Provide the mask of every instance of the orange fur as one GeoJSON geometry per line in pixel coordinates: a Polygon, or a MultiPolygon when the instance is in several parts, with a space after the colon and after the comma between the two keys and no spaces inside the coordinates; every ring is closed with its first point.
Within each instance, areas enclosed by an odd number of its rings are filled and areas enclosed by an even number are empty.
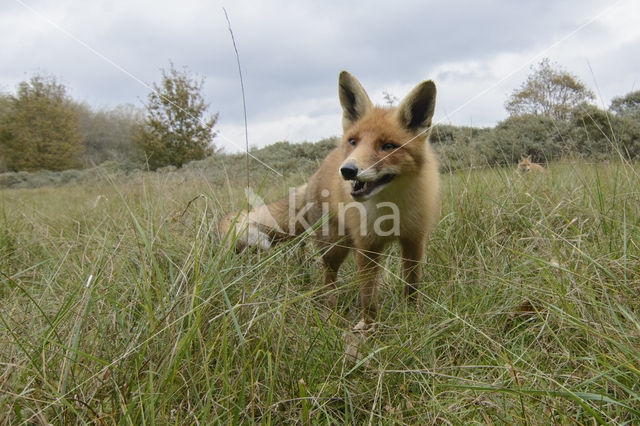
{"type": "Polygon", "coordinates": [[[390,242],[399,241],[401,247],[402,267],[405,284],[404,293],[410,296],[420,284],[421,274],[420,263],[423,257],[427,237],[437,221],[440,205],[438,162],[428,142],[435,102],[436,89],[432,81],[423,81],[393,109],[374,106],[358,81],[344,70],[339,77],[339,96],[343,111],[343,134],[336,149],[330,152],[307,184],[297,188],[291,195],[272,204],[255,208],[248,213],[230,214],[221,221],[219,228],[223,234],[235,233],[238,246],[257,245],[267,248],[274,241],[298,234],[320,220],[326,221],[313,232],[313,237],[323,248],[323,286],[334,290],[339,268],[350,249],[354,250],[360,293],[363,320],[355,327],[363,328],[377,316],[377,285],[379,280],[380,254],[390,242]],[[398,221],[391,220],[391,215],[396,213],[398,221]]]}
{"type": "Polygon", "coordinates": [[[544,172],[545,168],[539,164],[531,162],[531,155],[526,157],[522,157],[517,167],[519,172],[523,173],[532,171],[537,172],[544,172]]]}

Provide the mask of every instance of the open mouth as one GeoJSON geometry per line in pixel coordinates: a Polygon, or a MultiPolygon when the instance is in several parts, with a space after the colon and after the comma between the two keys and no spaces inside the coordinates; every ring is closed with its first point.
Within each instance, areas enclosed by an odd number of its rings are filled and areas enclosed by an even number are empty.
{"type": "Polygon", "coordinates": [[[354,199],[359,198],[365,197],[372,194],[375,190],[380,189],[385,185],[391,181],[396,176],[392,174],[386,174],[377,180],[373,181],[364,181],[354,180],[352,183],[352,188],[351,195],[354,199]]]}

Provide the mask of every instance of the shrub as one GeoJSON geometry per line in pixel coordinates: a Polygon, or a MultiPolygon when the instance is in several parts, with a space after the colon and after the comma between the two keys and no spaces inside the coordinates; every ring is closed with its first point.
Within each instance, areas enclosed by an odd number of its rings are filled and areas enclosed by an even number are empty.
{"type": "Polygon", "coordinates": [[[593,106],[585,104],[573,110],[571,136],[575,141],[577,151],[584,156],[599,159],[609,158],[611,154],[620,155],[628,159],[637,157],[640,153],[640,124],[637,119],[616,115],[593,106]]]}
{"type": "Polygon", "coordinates": [[[536,162],[547,162],[555,158],[559,158],[571,152],[573,148],[572,140],[567,137],[568,129],[567,123],[547,116],[527,114],[508,118],[497,125],[492,134],[493,140],[484,140],[479,147],[479,154],[484,158],[486,163],[492,165],[504,165],[517,163],[522,155],[531,155],[532,160],[536,162]]]}
{"type": "Polygon", "coordinates": [[[482,143],[486,140],[490,140],[493,130],[488,128],[460,127],[449,125],[435,125],[431,134],[430,141],[439,156],[441,170],[446,171],[450,171],[476,167],[486,165],[485,159],[478,154],[478,145],[482,143]]]}

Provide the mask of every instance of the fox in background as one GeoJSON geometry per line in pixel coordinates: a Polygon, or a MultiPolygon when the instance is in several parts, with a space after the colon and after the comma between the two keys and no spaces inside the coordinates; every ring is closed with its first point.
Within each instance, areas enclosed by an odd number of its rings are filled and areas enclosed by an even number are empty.
{"type": "Polygon", "coordinates": [[[545,168],[539,164],[531,162],[531,156],[521,157],[519,164],[518,162],[517,170],[522,173],[531,172],[529,171],[538,172],[544,172],[545,168]]]}
{"type": "Polygon", "coordinates": [[[307,183],[290,191],[289,196],[270,204],[227,215],[219,224],[220,235],[232,238],[238,249],[248,244],[266,249],[276,242],[300,235],[319,221],[323,221],[322,226],[313,228],[312,237],[322,249],[323,285],[329,292],[329,302],[335,307],[335,291],[338,271],[350,250],[354,250],[363,319],[353,328],[357,330],[367,329],[377,316],[377,294],[381,253],[388,244],[396,240],[400,243],[405,296],[410,296],[417,290],[421,277],[421,264],[428,235],[438,220],[440,209],[440,185],[438,161],[428,142],[435,107],[436,87],[432,80],[420,82],[394,109],[374,106],[359,81],[345,70],[339,74],[339,98],[343,113],[342,119],[343,133],[336,148],[330,152],[307,183]],[[382,230],[382,223],[390,221],[393,229],[382,230]]]}

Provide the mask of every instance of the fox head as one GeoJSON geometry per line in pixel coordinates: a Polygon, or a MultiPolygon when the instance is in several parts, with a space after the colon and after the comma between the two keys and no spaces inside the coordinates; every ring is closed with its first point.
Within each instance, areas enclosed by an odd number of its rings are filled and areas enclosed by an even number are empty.
{"type": "Polygon", "coordinates": [[[400,175],[410,175],[419,173],[424,164],[427,139],[430,132],[435,105],[436,91],[435,84],[430,80],[421,82],[400,102],[397,108],[385,108],[374,106],[358,80],[346,71],[341,71],[339,78],[339,97],[343,112],[342,123],[344,132],[340,142],[344,160],[338,170],[344,180],[351,181],[351,197],[362,202],[380,192],[400,175]]]}
{"type": "Polygon", "coordinates": [[[530,171],[531,167],[531,156],[527,156],[525,157],[521,157],[520,161],[518,165],[518,170],[522,172],[530,171]]]}

